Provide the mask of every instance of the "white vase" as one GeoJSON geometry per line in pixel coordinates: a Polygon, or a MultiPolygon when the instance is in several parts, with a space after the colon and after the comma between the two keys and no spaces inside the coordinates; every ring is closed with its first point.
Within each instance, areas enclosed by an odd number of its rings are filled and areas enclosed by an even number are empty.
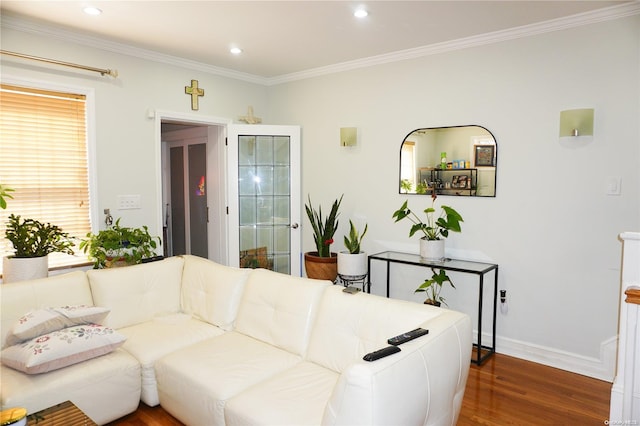
{"type": "Polygon", "coordinates": [[[3,267],[2,277],[3,283],[22,281],[48,277],[48,256],[37,257],[33,258],[16,258],[11,256],[11,257],[3,257],[3,267]]]}
{"type": "Polygon", "coordinates": [[[420,241],[420,256],[425,259],[430,260],[441,261],[444,259],[445,245],[445,240],[429,240],[423,237],[420,241]]]}
{"type": "Polygon", "coordinates": [[[356,254],[352,254],[347,251],[338,252],[338,274],[345,276],[362,276],[367,274],[367,255],[364,251],[356,254]]]}

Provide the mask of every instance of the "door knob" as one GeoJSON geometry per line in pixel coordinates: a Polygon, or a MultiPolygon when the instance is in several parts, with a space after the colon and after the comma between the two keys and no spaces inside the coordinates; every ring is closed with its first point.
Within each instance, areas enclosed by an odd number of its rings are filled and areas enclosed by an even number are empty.
{"type": "Polygon", "coordinates": [[[299,227],[298,223],[294,223],[289,226],[293,229],[297,229],[299,227]]]}

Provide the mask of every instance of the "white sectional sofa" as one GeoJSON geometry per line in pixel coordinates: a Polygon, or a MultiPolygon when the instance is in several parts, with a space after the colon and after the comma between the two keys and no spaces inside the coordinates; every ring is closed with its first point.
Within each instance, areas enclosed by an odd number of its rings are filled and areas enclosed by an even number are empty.
{"type": "Polygon", "coordinates": [[[351,296],[329,282],[289,276],[261,269],[235,269],[190,255],[130,267],[69,273],[40,280],[0,285],[2,348],[6,349],[11,327],[29,311],[62,306],[85,305],[108,308],[110,312],[100,323],[115,330],[115,334],[127,338],[121,346],[106,354],[41,374],[27,374],[2,364],[0,380],[1,409],[22,405],[30,414],[69,399],[97,423],[103,424],[135,411],[140,400],[151,406],[159,404],[186,425],[454,425],[457,420],[467,379],[472,345],[470,317],[459,312],[360,293],[351,296]],[[400,352],[372,362],[363,361],[363,355],[386,346],[386,339],[418,327],[429,329],[429,334],[402,345],[400,352]]]}

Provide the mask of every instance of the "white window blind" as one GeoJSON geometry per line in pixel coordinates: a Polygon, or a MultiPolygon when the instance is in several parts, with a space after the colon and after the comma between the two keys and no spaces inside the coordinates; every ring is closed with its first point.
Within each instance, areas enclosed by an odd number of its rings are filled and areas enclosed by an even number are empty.
{"type": "MultiPolygon", "coordinates": [[[[9,214],[14,214],[59,226],[64,231],[79,239],[84,237],[90,230],[90,217],[85,96],[12,86],[2,84],[0,90],[0,183],[14,189],[13,198],[7,200],[7,210],[0,210],[0,256],[13,255],[13,246],[4,236],[9,214]]],[[[58,253],[49,255],[49,268],[86,262],[85,254],[76,250],[75,256],[58,253]]]]}

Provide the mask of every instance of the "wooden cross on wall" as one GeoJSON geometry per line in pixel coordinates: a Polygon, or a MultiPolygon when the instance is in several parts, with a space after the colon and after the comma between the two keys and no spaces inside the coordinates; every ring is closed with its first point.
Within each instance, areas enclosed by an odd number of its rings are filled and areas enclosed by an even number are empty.
{"type": "Polygon", "coordinates": [[[198,88],[198,80],[191,80],[191,86],[185,86],[185,93],[191,96],[191,110],[199,110],[198,99],[199,96],[204,96],[204,89],[198,88]]]}

